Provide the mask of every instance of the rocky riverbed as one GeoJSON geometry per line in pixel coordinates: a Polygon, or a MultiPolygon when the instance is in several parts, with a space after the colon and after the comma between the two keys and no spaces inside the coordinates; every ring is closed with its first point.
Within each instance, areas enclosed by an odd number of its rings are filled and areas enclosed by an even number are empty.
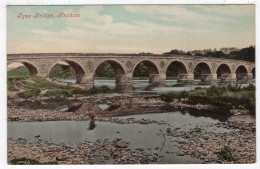
{"type": "Polygon", "coordinates": [[[176,130],[170,131],[168,134],[174,137],[181,137],[187,140],[181,142],[180,150],[177,154],[180,156],[190,155],[197,158],[204,160],[204,162],[223,163],[233,164],[236,163],[255,163],[256,157],[256,126],[255,119],[244,121],[249,117],[244,115],[238,116],[232,116],[228,121],[216,124],[215,126],[220,127],[231,129],[237,129],[234,131],[222,133],[204,132],[199,128],[192,129],[188,132],[183,132],[176,130]],[[221,158],[217,153],[225,146],[230,147],[232,154],[233,160],[228,160],[221,158]],[[237,121],[233,121],[234,118],[237,121]]]}
{"type": "Polygon", "coordinates": [[[89,142],[87,141],[78,145],[77,148],[71,148],[64,145],[57,145],[51,144],[44,142],[40,139],[35,143],[29,143],[23,139],[14,140],[8,139],[8,163],[11,164],[11,159],[19,159],[25,157],[30,159],[34,159],[40,162],[40,163],[57,162],[57,164],[145,164],[155,162],[157,158],[157,155],[148,155],[138,149],[134,150],[130,150],[128,147],[130,143],[127,143],[122,140],[115,140],[111,141],[105,140],[98,140],[95,142],[89,142]]]}
{"type": "MultiPolygon", "coordinates": [[[[153,98],[147,99],[140,97],[136,97],[129,94],[99,94],[86,97],[61,99],[53,98],[42,98],[28,99],[8,98],[8,110],[7,115],[9,120],[34,121],[68,121],[89,120],[89,116],[85,112],[95,109],[96,116],[95,120],[103,122],[122,124],[133,124],[137,123],[142,125],[155,124],[170,126],[164,121],[158,120],[129,118],[125,119],[116,118],[116,116],[150,113],[166,112],[179,110],[196,109],[197,111],[193,112],[193,116],[208,116],[208,113],[200,115],[199,112],[206,111],[211,107],[207,105],[188,105],[177,99],[170,103],[166,103],[158,99],[153,98]],[[111,106],[104,109],[96,108],[96,104],[106,104],[111,106]],[[69,111],[64,111],[60,108],[66,104],[69,111]]],[[[182,138],[178,143],[179,152],[175,152],[177,156],[189,156],[203,160],[206,163],[254,163],[256,158],[256,134],[255,119],[246,115],[233,116],[233,115],[214,125],[216,127],[230,129],[230,132],[218,133],[205,131],[200,128],[194,128],[187,131],[181,131],[177,128],[168,127],[165,133],[170,137],[175,137],[182,138]],[[233,160],[226,160],[217,154],[224,146],[228,146],[232,149],[233,160]]],[[[35,159],[42,163],[55,161],[59,164],[141,164],[156,163],[159,154],[147,154],[141,149],[130,149],[128,145],[132,144],[121,140],[98,140],[95,142],[86,141],[73,148],[60,144],[49,143],[38,138],[36,142],[29,142],[23,139],[8,139],[8,163],[10,164],[12,159],[16,159],[24,157],[35,159]]]]}

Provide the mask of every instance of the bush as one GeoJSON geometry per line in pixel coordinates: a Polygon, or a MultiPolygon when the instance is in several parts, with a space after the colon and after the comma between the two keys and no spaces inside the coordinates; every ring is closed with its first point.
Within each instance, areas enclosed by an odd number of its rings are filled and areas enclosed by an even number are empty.
{"type": "Polygon", "coordinates": [[[224,146],[220,151],[216,153],[221,159],[229,161],[233,161],[234,160],[234,156],[232,152],[232,149],[228,146],[224,146]]]}
{"type": "Polygon", "coordinates": [[[182,91],[178,93],[173,93],[163,94],[159,95],[159,99],[167,103],[172,102],[174,98],[175,99],[179,99],[180,100],[182,98],[187,98],[188,96],[188,92],[184,91],[182,91]]]}
{"type": "Polygon", "coordinates": [[[18,96],[26,99],[29,98],[38,96],[41,91],[42,90],[35,88],[37,89],[25,90],[27,91],[17,93],[18,96]]]}
{"type": "Polygon", "coordinates": [[[160,100],[164,101],[164,102],[168,103],[172,101],[173,101],[174,97],[173,98],[173,94],[163,94],[159,96],[160,100]]]}
{"type": "Polygon", "coordinates": [[[23,157],[24,158],[15,159],[11,160],[11,164],[16,165],[50,165],[57,164],[57,162],[55,161],[48,162],[44,163],[40,163],[40,162],[34,159],[31,159],[23,157]]]}
{"type": "Polygon", "coordinates": [[[86,94],[90,94],[90,95],[94,94],[103,93],[108,93],[113,91],[108,87],[106,86],[95,87],[94,85],[94,87],[86,91],[86,94]]]}
{"type": "Polygon", "coordinates": [[[15,88],[15,79],[8,79],[7,82],[7,89],[10,91],[17,91],[19,90],[15,88]]]}
{"type": "Polygon", "coordinates": [[[250,85],[246,87],[240,87],[242,86],[237,84],[233,85],[230,85],[230,84],[226,86],[212,86],[206,89],[196,89],[195,91],[189,92],[187,98],[187,102],[191,104],[209,104],[214,106],[221,110],[225,110],[226,111],[235,108],[239,109],[248,110],[251,114],[255,114],[255,87],[254,85],[250,85]]]}

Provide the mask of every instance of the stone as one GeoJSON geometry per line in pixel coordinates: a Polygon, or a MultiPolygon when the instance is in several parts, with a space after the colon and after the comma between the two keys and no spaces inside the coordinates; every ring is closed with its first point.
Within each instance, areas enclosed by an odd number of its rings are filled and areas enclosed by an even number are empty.
{"type": "Polygon", "coordinates": [[[115,145],[116,147],[121,148],[126,148],[127,146],[126,142],[122,140],[120,140],[116,142],[115,145]]]}
{"type": "Polygon", "coordinates": [[[11,121],[18,121],[19,120],[19,116],[15,115],[10,115],[9,118],[11,121]]]}
{"type": "Polygon", "coordinates": [[[66,153],[59,153],[54,156],[56,156],[56,160],[59,161],[66,161],[68,157],[68,154],[66,153]]]}

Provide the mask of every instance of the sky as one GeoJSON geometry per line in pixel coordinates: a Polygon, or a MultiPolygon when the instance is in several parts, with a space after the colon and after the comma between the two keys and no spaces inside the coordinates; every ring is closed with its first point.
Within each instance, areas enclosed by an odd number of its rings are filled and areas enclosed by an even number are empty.
{"type": "Polygon", "coordinates": [[[8,6],[7,11],[7,54],[16,53],[132,53],[149,52],[159,54],[175,49],[184,50],[184,51],[202,49],[218,49],[222,47],[234,47],[241,48],[248,47],[255,44],[255,5],[123,5],[117,5],[95,6],[92,5],[88,6],[8,6]],[[53,14],[54,18],[33,18],[34,13],[47,14],[53,14]],[[61,12],[68,14],[80,14],[80,17],[62,18],[57,17],[61,12]],[[31,17],[23,19],[18,18],[20,12],[24,15],[31,15],[31,17]]]}

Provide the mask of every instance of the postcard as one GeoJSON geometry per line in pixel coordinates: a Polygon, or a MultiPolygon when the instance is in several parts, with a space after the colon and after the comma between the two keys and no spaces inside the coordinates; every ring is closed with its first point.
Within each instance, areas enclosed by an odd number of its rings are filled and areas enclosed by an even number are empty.
{"type": "Polygon", "coordinates": [[[7,5],[6,39],[7,89],[7,165],[63,165],[80,164],[84,165],[117,164],[250,164],[256,163],[256,80],[255,63],[256,53],[255,4],[249,4],[177,4],[165,5],[161,4],[109,5],[7,5]]]}

